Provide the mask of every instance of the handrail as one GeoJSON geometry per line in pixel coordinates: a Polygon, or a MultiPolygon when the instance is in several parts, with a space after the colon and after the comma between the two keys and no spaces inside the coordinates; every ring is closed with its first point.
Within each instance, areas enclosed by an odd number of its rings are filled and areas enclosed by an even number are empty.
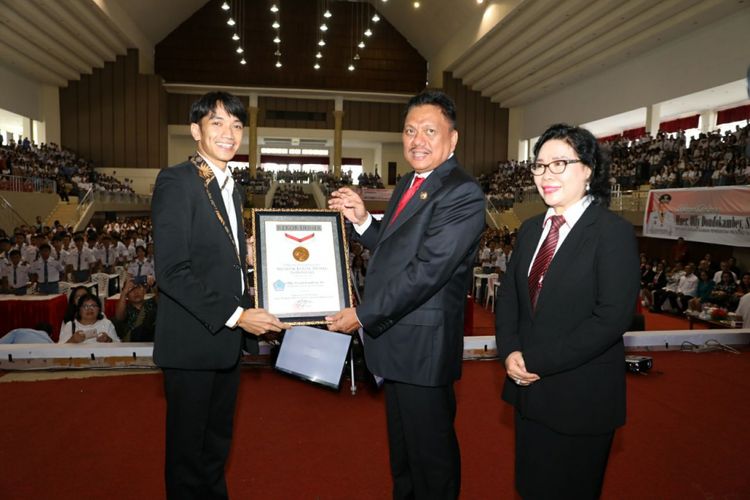
{"type": "Polygon", "coordinates": [[[53,193],[57,193],[57,182],[53,180],[30,176],[4,175],[0,177],[0,186],[1,190],[16,192],[32,192],[53,193]],[[27,185],[28,181],[31,183],[30,189],[27,185]]]}
{"type": "Polygon", "coordinates": [[[490,196],[485,196],[485,198],[488,204],[492,207],[492,211],[487,208],[486,207],[486,212],[489,216],[493,223],[495,227],[495,229],[499,229],[499,225],[492,212],[499,213],[499,211],[492,201],[491,200],[490,196]]]}
{"type": "MultiPolygon", "coordinates": [[[[8,200],[0,194],[0,207],[4,210],[9,209],[15,217],[23,223],[23,225],[30,226],[30,224],[19,214],[8,200]]],[[[14,224],[14,226],[16,225],[18,224],[14,224]]]]}
{"type": "Polygon", "coordinates": [[[90,187],[84,196],[80,200],[76,210],[77,217],[74,226],[81,220],[89,206],[93,203],[94,199],[94,194],[93,187],[90,187]]]}

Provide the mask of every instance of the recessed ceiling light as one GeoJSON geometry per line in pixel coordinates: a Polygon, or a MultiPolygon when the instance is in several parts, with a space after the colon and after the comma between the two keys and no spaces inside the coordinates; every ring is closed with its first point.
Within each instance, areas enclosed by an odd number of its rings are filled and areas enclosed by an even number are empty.
{"type": "Polygon", "coordinates": [[[276,36],[273,40],[273,42],[277,44],[281,42],[281,40],[279,36],[276,36]]]}
{"type": "Polygon", "coordinates": [[[270,10],[271,12],[275,13],[279,10],[276,4],[275,3],[271,6],[270,10]]]}
{"type": "Polygon", "coordinates": [[[229,4],[225,1],[221,6],[221,9],[226,11],[227,10],[231,9],[230,8],[229,4]]]}
{"type": "Polygon", "coordinates": [[[354,71],[355,68],[353,64],[351,64],[348,66],[348,70],[350,71],[354,71]]]}
{"type": "Polygon", "coordinates": [[[372,21],[376,23],[379,22],[380,18],[377,13],[373,15],[372,20],[372,21]]]}
{"type": "Polygon", "coordinates": [[[368,28],[367,28],[364,33],[365,36],[370,37],[372,35],[372,31],[368,28]]]}
{"type": "Polygon", "coordinates": [[[320,64],[319,64],[316,62],[314,66],[314,69],[318,70],[319,68],[320,70],[320,64]]]}
{"type": "Polygon", "coordinates": [[[281,61],[277,61],[275,65],[277,68],[281,68],[282,66],[282,65],[281,61]]]}
{"type": "Polygon", "coordinates": [[[227,22],[228,25],[230,26],[234,26],[236,24],[234,20],[231,18],[229,18],[227,22]]]}
{"type": "Polygon", "coordinates": [[[365,48],[365,43],[362,41],[360,41],[358,45],[359,48],[361,49],[365,48]]]}
{"type": "Polygon", "coordinates": [[[246,61],[243,57],[240,62],[240,64],[245,65],[246,63],[246,61]]]}
{"type": "Polygon", "coordinates": [[[274,21],[273,25],[272,23],[272,28],[277,29],[281,28],[280,27],[280,25],[278,21],[274,21]]]}
{"type": "Polygon", "coordinates": [[[326,19],[331,18],[332,16],[331,11],[327,9],[323,15],[326,19]]]}
{"type": "Polygon", "coordinates": [[[320,30],[324,32],[328,30],[328,28],[326,24],[324,22],[322,25],[321,23],[320,30]]]}
{"type": "Polygon", "coordinates": [[[419,1],[415,1],[413,4],[414,8],[417,9],[420,7],[420,3],[419,1]]]}
{"type": "Polygon", "coordinates": [[[238,41],[240,38],[235,32],[232,37],[233,42],[234,41],[238,41]]]}
{"type": "Polygon", "coordinates": [[[354,55],[353,59],[355,60],[359,60],[360,58],[359,54],[358,53],[354,55]]]}
{"type": "Polygon", "coordinates": [[[240,54],[244,52],[244,49],[241,47],[237,47],[236,52],[240,54]]]}
{"type": "Polygon", "coordinates": [[[319,39],[318,45],[322,47],[326,45],[326,44],[325,40],[321,39],[320,41],[319,39]]]}
{"type": "Polygon", "coordinates": [[[319,59],[323,57],[321,52],[319,51],[317,52],[315,57],[318,59],[319,59]]]}

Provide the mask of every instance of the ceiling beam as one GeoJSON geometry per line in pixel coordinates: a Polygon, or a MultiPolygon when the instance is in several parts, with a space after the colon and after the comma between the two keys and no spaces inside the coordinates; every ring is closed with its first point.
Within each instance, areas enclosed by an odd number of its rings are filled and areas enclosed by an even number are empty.
{"type": "Polygon", "coordinates": [[[13,68],[37,81],[41,83],[62,87],[67,86],[67,81],[58,75],[41,66],[39,63],[25,56],[25,54],[19,52],[14,48],[0,41],[0,58],[7,67],[13,68]]]}

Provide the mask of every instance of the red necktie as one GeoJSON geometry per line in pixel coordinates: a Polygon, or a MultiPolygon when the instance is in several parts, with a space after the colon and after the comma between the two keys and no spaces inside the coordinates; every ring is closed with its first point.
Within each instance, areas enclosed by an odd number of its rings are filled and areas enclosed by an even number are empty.
{"type": "Polygon", "coordinates": [[[411,186],[402,196],[400,199],[392,217],[390,223],[393,223],[406,205],[413,196],[418,190],[425,179],[426,178],[417,176],[415,177],[411,186]]]}
{"type": "Polygon", "coordinates": [[[546,238],[540,247],[530,271],[528,278],[529,294],[533,310],[536,306],[538,296],[541,290],[544,276],[554,255],[559,237],[559,228],[565,221],[563,216],[551,216],[551,222],[552,226],[546,238]]]}

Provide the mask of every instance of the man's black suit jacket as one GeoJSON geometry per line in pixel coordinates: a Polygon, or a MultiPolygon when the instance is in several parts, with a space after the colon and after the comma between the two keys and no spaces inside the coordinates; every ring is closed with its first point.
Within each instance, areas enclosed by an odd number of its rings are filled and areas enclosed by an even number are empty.
{"type": "MultiPolygon", "coordinates": [[[[161,171],[157,178],[152,201],[152,209],[156,278],[160,293],[157,315],[154,351],[154,361],[159,367],[169,368],[218,370],[232,367],[239,359],[243,337],[242,333],[225,327],[225,323],[239,306],[250,307],[248,295],[242,293],[240,269],[246,272],[246,246],[242,215],[242,199],[236,187],[233,193],[237,223],[240,254],[238,259],[236,248],[210,202],[203,179],[193,163],[186,162],[161,171]]],[[[208,189],[227,226],[229,222],[218,184],[215,178],[208,184],[208,189]]]]}
{"type": "Polygon", "coordinates": [[[597,434],[611,431],[625,422],[625,379],[623,334],[631,324],[639,289],[639,261],[636,241],[632,225],[599,205],[592,204],[585,211],[556,253],[544,278],[544,284],[533,313],[529,296],[528,274],[532,258],[542,233],[544,213],[529,219],[521,226],[509,268],[502,281],[496,308],[496,339],[501,363],[512,351],[522,351],[527,371],[541,375],[541,379],[527,387],[520,387],[506,379],[502,398],[515,406],[523,416],[539,422],[559,432],[569,434],[597,434]]]}
{"type": "Polygon", "coordinates": [[[366,334],[364,341],[366,361],[371,371],[389,380],[425,386],[447,385],[460,377],[463,348],[463,322],[466,293],[470,285],[472,268],[480,237],[485,225],[485,202],[483,193],[477,182],[460,167],[454,157],[450,158],[432,172],[393,223],[389,222],[400,197],[410,184],[414,174],[405,175],[397,185],[382,221],[374,221],[360,239],[371,251],[363,302],[355,309],[366,334]]]}

